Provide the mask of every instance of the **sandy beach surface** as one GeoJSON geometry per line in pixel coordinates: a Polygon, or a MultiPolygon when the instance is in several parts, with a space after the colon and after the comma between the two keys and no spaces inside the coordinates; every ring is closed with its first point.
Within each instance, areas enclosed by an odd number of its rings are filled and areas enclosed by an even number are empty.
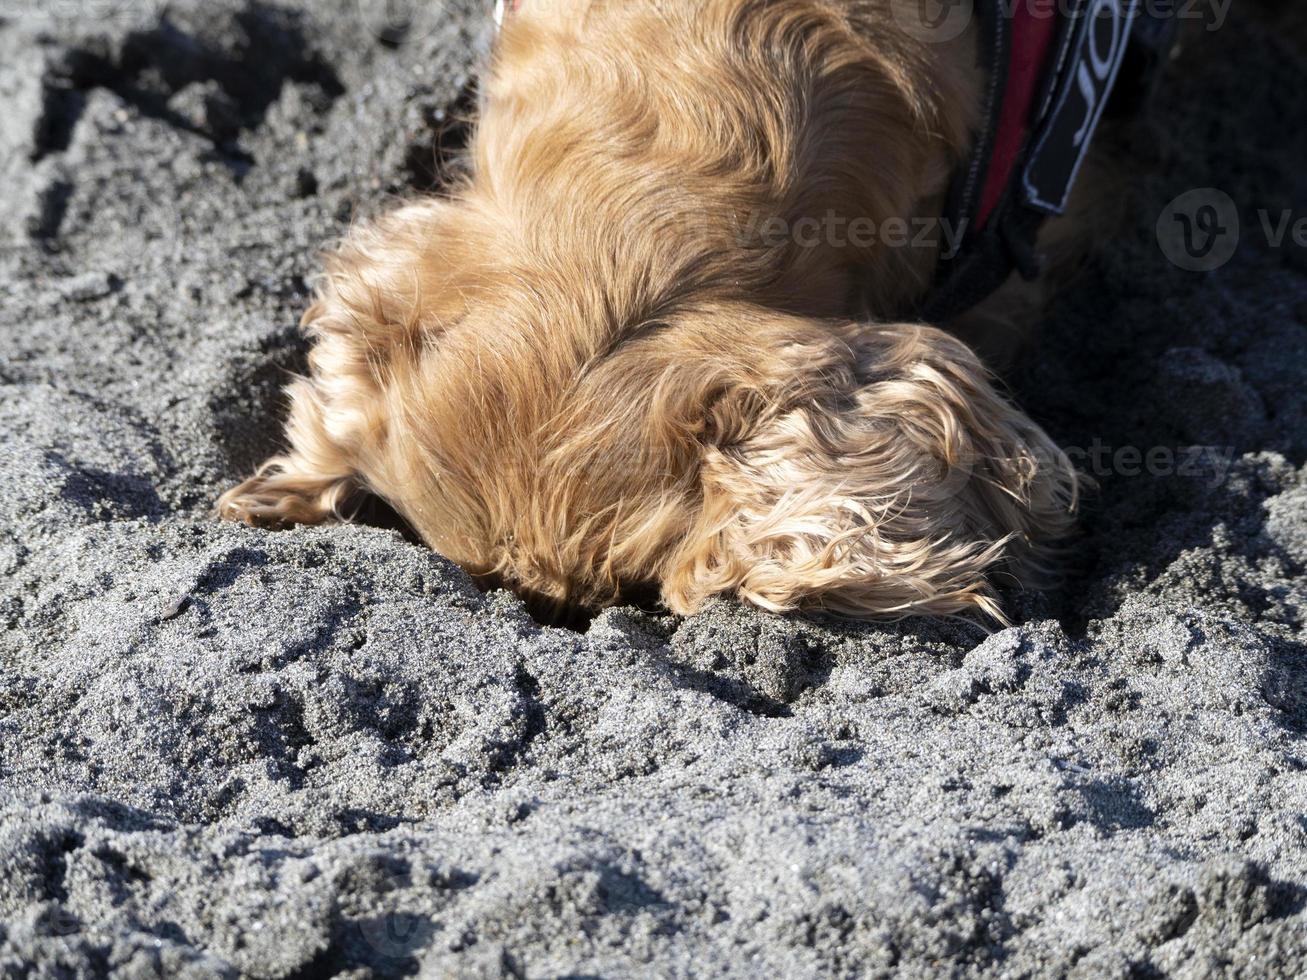
{"type": "Polygon", "coordinates": [[[1048,313],[1041,341],[1009,381],[1018,398],[1098,478],[1060,590],[1007,598],[1019,626],[988,635],[969,624],[919,620],[883,627],[772,617],[722,601],[693,619],[615,608],[577,630],[538,626],[510,594],[481,594],[459,569],[388,527],[359,525],[267,533],[212,520],[213,499],[275,447],[281,388],[306,353],[296,328],[320,248],[359,218],[432,187],[436,136],[488,43],[486,14],[474,0],[422,4],[402,32],[369,0],[269,4],[246,0],[0,0],[0,977],[485,977],[622,976],[1289,977],[1307,969],[1307,248],[1273,234],[1284,214],[1307,219],[1307,53],[1243,5],[1175,62],[1140,131],[1122,140],[1124,227],[1048,313]],[[1188,272],[1167,261],[1156,231],[1174,197],[1201,188],[1229,195],[1243,230],[1233,257],[1216,271],[1188,272]]]}

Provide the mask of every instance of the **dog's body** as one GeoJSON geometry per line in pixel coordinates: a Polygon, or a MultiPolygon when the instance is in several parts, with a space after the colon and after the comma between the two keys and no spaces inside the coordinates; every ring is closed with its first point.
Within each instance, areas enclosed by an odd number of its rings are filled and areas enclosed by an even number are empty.
{"type": "Polygon", "coordinates": [[[292,385],[288,451],[222,498],[224,515],[261,523],[306,523],[336,517],[357,490],[379,493],[435,548],[472,572],[561,604],[600,606],[639,586],[654,586],[670,609],[689,613],[714,594],[735,594],[772,610],[818,607],[857,616],[997,611],[992,580],[1001,571],[1026,580],[1072,523],[1077,480],[1050,438],[999,394],[972,349],[944,330],[903,322],[929,289],[940,249],[856,239],[853,221],[876,231],[940,215],[947,186],[975,131],[984,81],[970,32],[944,45],[914,40],[893,0],[527,0],[501,37],[472,151],[471,177],[451,198],[416,202],[353,234],[333,256],[305,322],[315,339],[310,376],[292,385]]]}

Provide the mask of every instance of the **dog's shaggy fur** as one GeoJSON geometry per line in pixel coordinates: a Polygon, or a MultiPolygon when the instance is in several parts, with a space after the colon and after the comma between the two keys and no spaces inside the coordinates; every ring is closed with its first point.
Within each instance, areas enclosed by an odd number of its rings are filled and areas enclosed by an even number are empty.
{"type": "Polygon", "coordinates": [[[979,611],[1000,618],[993,582],[1000,572],[1027,581],[1071,524],[1078,482],[1063,452],[1000,392],[973,350],[947,331],[896,320],[925,293],[938,255],[934,250],[827,242],[763,242],[751,228],[831,214],[875,221],[936,215],[950,175],[967,150],[983,86],[970,34],[946,46],[914,40],[893,0],[528,0],[501,35],[465,183],[447,199],[420,200],[354,232],[332,256],[305,322],[314,339],[310,375],[290,386],[289,448],[220,500],[222,515],[257,523],[311,523],[344,516],[357,492],[380,494],[430,545],[475,574],[560,604],[596,607],[651,585],[674,612],[691,613],[712,595],[734,594],[773,611],[813,607],[862,617],[979,611]]]}

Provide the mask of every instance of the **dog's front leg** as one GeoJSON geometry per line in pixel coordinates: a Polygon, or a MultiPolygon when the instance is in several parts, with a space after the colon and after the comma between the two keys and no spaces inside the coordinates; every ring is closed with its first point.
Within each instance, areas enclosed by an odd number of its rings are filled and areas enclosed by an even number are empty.
{"type": "Polygon", "coordinates": [[[253,476],[224,494],[217,505],[221,517],[257,525],[313,524],[332,519],[347,519],[349,504],[373,486],[391,431],[386,393],[402,367],[411,363],[431,334],[457,316],[461,293],[453,281],[460,251],[475,247],[470,238],[452,232],[457,217],[450,203],[433,199],[404,207],[373,223],[357,228],[326,261],[326,273],[318,284],[315,301],[303,318],[303,326],[313,339],[309,376],[295,380],[287,390],[290,406],[286,429],[286,450],[266,461],[253,476]]]}

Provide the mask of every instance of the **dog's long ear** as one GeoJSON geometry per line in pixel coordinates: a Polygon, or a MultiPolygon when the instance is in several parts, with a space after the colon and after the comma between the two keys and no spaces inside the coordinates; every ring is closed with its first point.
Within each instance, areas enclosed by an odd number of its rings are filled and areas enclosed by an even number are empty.
{"type": "Polygon", "coordinates": [[[286,427],[286,451],[266,461],[255,475],[221,496],[217,510],[223,518],[261,525],[308,524],[346,517],[349,502],[365,488],[368,463],[379,460],[390,429],[384,390],[398,368],[416,361],[415,354],[457,316],[477,240],[464,232],[462,216],[453,203],[431,199],[399,209],[372,223],[356,228],[326,260],[326,271],[317,284],[315,300],[303,318],[303,327],[313,340],[309,377],[297,379],[286,389],[291,409],[286,427]]]}
{"type": "MultiPolygon", "coordinates": [[[[692,612],[710,595],[730,592],[775,612],[812,607],[860,617],[980,613],[1002,620],[992,581],[1001,572],[1030,583],[1044,571],[1050,543],[1069,532],[1077,497],[1077,478],[1067,458],[1041,429],[1000,394],[983,365],[964,344],[939,330],[915,325],[857,327],[816,324],[832,339],[817,353],[808,342],[774,347],[788,363],[770,383],[726,392],[708,411],[715,422],[703,448],[701,515],[662,581],[665,601],[677,612],[692,612]]],[[[790,319],[796,334],[812,337],[811,325],[790,319]]]]}

